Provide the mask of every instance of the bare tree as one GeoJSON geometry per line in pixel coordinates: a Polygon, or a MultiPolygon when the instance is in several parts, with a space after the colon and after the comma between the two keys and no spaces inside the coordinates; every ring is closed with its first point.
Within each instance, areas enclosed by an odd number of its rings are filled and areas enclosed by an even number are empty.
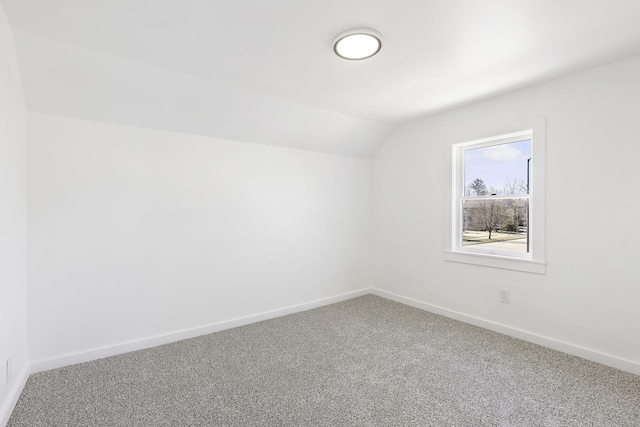
{"type": "MultiPolygon", "coordinates": [[[[496,231],[505,219],[505,204],[503,200],[491,200],[482,199],[473,202],[469,208],[469,221],[477,229],[489,232],[489,240],[491,240],[493,231],[496,231]]],[[[467,190],[468,195],[474,193],[478,196],[495,195],[498,193],[493,188],[489,193],[483,179],[477,178],[469,184],[467,190]]]]}
{"type": "Polygon", "coordinates": [[[513,181],[507,179],[507,183],[504,186],[504,194],[507,195],[523,194],[527,194],[527,185],[524,179],[516,180],[518,179],[513,179],[513,181]]]}
{"type": "Polygon", "coordinates": [[[478,209],[477,207],[478,219],[483,229],[489,233],[489,240],[491,240],[493,231],[497,231],[500,226],[505,219],[505,207],[504,200],[477,200],[478,209]]]}

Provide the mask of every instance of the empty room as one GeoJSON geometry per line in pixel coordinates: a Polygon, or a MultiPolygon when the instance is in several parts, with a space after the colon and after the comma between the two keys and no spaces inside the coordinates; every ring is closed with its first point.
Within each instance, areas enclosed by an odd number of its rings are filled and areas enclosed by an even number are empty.
{"type": "Polygon", "coordinates": [[[639,1],[455,0],[325,0],[0,0],[0,426],[640,426],[640,247],[637,240],[640,170],[640,5],[639,1]]]}

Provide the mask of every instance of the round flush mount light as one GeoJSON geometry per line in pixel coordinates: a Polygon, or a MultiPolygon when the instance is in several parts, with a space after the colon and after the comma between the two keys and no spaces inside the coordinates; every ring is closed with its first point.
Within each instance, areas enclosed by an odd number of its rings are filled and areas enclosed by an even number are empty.
{"type": "Polygon", "coordinates": [[[336,36],[333,43],[335,53],[342,58],[350,60],[360,60],[372,57],[380,51],[382,43],[382,35],[376,30],[368,28],[355,28],[342,32],[336,36]]]}

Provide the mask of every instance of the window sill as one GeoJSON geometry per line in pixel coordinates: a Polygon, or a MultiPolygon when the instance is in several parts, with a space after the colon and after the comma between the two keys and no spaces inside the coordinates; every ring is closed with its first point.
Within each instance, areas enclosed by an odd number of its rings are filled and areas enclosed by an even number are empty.
{"type": "Polygon", "coordinates": [[[532,260],[513,258],[501,256],[456,252],[450,251],[444,251],[444,259],[448,261],[504,269],[519,271],[538,274],[546,274],[546,262],[537,260],[532,260]]]}

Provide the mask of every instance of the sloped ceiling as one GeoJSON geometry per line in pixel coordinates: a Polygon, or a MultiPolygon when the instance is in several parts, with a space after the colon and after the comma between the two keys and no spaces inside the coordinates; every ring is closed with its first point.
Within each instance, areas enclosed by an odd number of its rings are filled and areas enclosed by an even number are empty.
{"type": "Polygon", "coordinates": [[[640,0],[583,1],[517,0],[428,0],[320,0],[0,0],[14,30],[28,109],[35,111],[102,121],[370,158],[397,124],[556,77],[640,54],[640,0]],[[346,29],[361,26],[374,27],[384,35],[383,48],[377,56],[364,61],[343,61],[332,52],[333,36],[346,29]]]}

